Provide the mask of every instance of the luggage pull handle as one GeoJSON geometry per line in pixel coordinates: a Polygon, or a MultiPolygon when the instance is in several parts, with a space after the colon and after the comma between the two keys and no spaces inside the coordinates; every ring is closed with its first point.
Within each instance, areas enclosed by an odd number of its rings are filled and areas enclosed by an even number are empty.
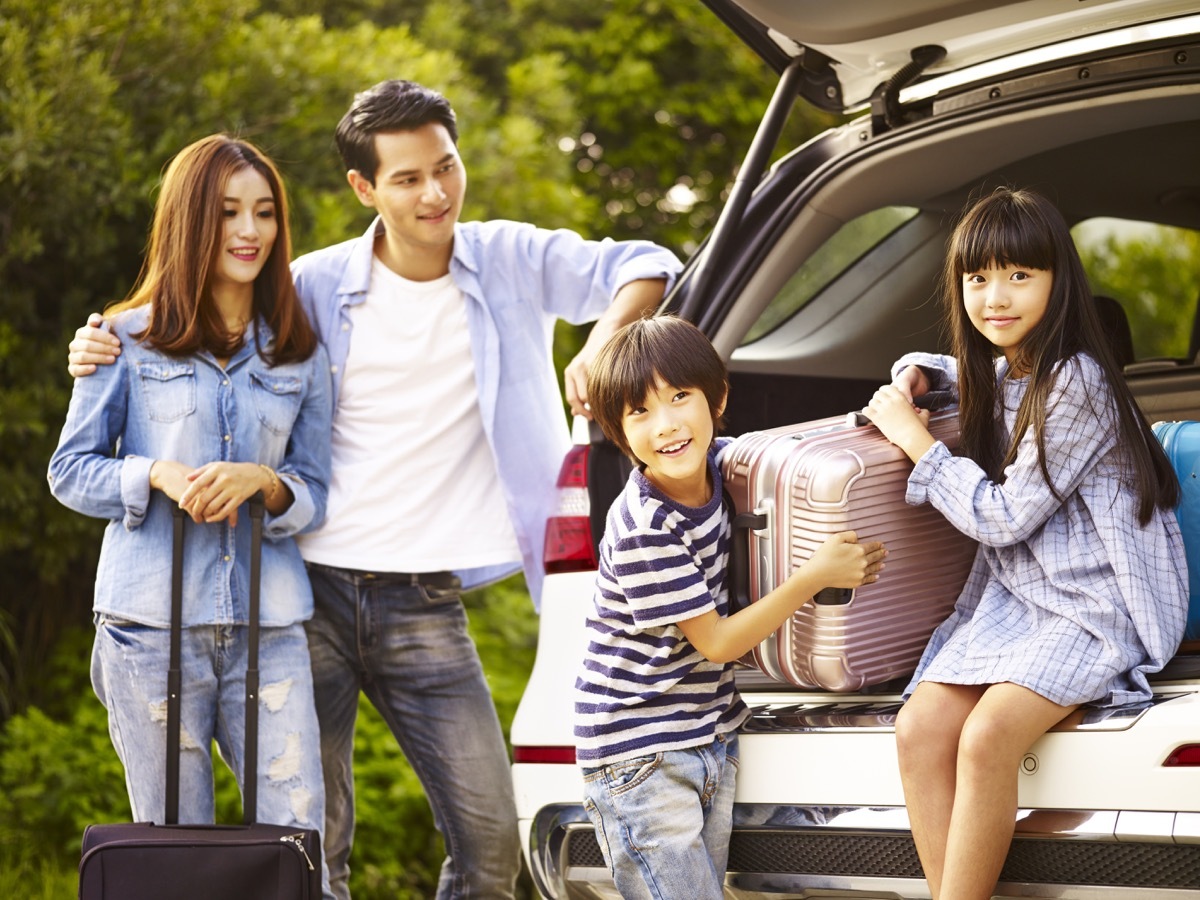
{"type": "MultiPolygon", "coordinates": [[[[251,542],[248,649],[248,664],[246,677],[245,730],[243,785],[243,823],[249,826],[256,821],[259,669],[259,624],[261,565],[261,548],[264,513],[263,493],[259,492],[248,499],[251,522],[251,542]]],[[[171,587],[172,597],[167,703],[165,825],[178,825],[181,723],[181,640],[182,634],[184,525],[186,513],[176,505],[173,510],[173,566],[171,587]]]]}
{"type": "MultiPolygon", "coordinates": [[[[918,408],[932,411],[941,411],[957,405],[956,399],[950,390],[939,390],[928,392],[915,398],[914,405],[918,408]]],[[[847,425],[854,427],[860,427],[872,424],[868,418],[860,411],[847,414],[847,425]]]]}

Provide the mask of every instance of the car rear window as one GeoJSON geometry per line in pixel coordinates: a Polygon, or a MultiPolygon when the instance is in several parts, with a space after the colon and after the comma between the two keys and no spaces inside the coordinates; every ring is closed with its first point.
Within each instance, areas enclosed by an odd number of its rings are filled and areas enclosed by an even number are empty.
{"type": "Polygon", "coordinates": [[[793,316],[873,248],[918,214],[919,210],[911,207],[889,206],[871,212],[847,222],[807,260],[795,272],[767,307],[743,339],[743,345],[756,341],[793,316]]]}

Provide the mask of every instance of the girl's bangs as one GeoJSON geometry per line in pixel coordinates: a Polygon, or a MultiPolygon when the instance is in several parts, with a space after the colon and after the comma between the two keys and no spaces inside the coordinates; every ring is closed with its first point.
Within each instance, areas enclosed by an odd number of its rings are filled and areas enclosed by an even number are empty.
{"type": "Polygon", "coordinates": [[[1043,270],[1054,270],[1055,253],[1049,229],[1045,228],[1034,210],[1023,208],[1013,202],[984,204],[960,228],[954,255],[955,265],[959,275],[991,267],[1015,266],[1043,270]]]}

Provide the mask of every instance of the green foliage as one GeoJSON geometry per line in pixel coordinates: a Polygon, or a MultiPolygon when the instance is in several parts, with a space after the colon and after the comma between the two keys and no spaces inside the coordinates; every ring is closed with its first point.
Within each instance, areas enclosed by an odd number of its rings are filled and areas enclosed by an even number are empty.
{"type": "Polygon", "coordinates": [[[1157,227],[1148,232],[1126,237],[1111,233],[1098,242],[1081,244],[1080,253],[1095,294],[1111,296],[1121,303],[1129,317],[1136,358],[1143,359],[1159,357],[1182,358],[1188,356],[1190,334],[1200,292],[1200,233],[1184,229],[1157,227]]]}
{"type": "Polygon", "coordinates": [[[68,719],[53,720],[35,706],[7,721],[0,745],[0,856],[42,854],[49,861],[77,865],[82,832],[89,823],[128,820],[130,814],[123,771],[109,741],[106,712],[94,696],[80,696],[68,719]]]}
{"type": "MultiPolygon", "coordinates": [[[[73,894],[81,836],[86,824],[129,819],[123,771],[109,740],[105,711],[92,692],[88,678],[91,631],[77,628],[65,635],[48,667],[48,683],[57,702],[47,709],[31,708],[9,719],[0,733],[0,897],[59,898],[73,894]],[[45,895],[29,893],[30,876],[47,885],[45,895]]],[[[380,715],[360,696],[355,749],[357,825],[350,886],[355,900],[421,900],[434,894],[444,849],[419,782],[380,715]]],[[[537,620],[521,579],[515,578],[465,596],[472,629],[506,734],[532,665],[536,646],[537,620]]],[[[241,820],[240,800],[233,775],[224,765],[214,765],[217,821],[233,824],[241,820]]]]}

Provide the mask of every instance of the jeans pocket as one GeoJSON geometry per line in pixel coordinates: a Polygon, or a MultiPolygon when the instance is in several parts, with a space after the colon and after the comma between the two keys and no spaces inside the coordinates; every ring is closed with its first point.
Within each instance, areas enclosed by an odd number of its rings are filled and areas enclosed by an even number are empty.
{"type": "Polygon", "coordinates": [[[194,413],[196,406],[196,379],[194,363],[181,362],[140,361],[136,366],[148,416],[151,420],[164,423],[177,421],[194,413]]]}
{"type": "Polygon", "coordinates": [[[633,790],[652,776],[662,764],[664,755],[660,752],[652,755],[625,760],[604,767],[606,785],[610,794],[615,795],[633,790]]]}
{"type": "Polygon", "coordinates": [[[461,598],[461,587],[441,587],[425,584],[415,585],[427,604],[432,606],[456,602],[461,598]]]}

